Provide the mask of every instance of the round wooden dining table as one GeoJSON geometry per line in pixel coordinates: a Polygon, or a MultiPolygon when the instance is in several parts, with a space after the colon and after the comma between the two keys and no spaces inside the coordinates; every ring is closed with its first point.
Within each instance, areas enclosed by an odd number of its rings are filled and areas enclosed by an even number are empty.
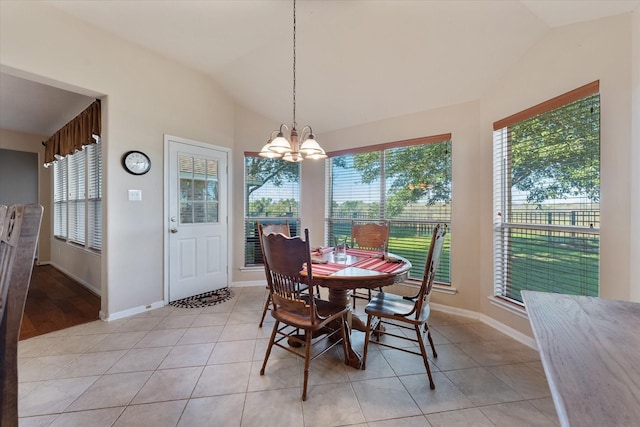
{"type": "MultiPolygon", "coordinates": [[[[328,289],[330,301],[337,304],[351,307],[350,302],[351,290],[364,288],[375,289],[405,281],[412,264],[406,259],[388,252],[385,253],[348,248],[346,260],[336,260],[333,251],[320,249],[312,254],[312,271],[314,284],[328,289]]],[[[361,368],[361,355],[353,349],[349,334],[347,334],[347,345],[348,353],[346,363],[355,368],[361,368]]],[[[352,312],[349,321],[351,329],[366,332],[366,324],[352,312]]]]}

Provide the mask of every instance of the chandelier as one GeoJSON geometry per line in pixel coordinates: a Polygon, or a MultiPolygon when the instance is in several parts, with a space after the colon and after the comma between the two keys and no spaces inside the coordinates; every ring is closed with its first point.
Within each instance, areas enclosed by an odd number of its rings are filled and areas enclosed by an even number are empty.
{"type": "Polygon", "coordinates": [[[302,162],[304,158],[315,159],[322,159],[327,157],[325,151],[320,147],[310,126],[304,126],[299,136],[296,126],[296,23],[296,0],[293,3],[293,120],[291,128],[282,123],[279,129],[272,132],[267,144],[265,144],[259,153],[259,157],[272,158],[281,158],[286,161],[291,162],[302,162]],[[284,130],[289,131],[289,138],[284,137],[284,130]]]}

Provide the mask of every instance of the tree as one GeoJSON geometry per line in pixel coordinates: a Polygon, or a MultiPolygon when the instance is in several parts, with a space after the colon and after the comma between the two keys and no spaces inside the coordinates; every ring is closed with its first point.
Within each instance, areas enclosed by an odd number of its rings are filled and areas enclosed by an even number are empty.
{"type": "MultiPolygon", "coordinates": [[[[436,143],[395,148],[390,150],[361,153],[353,156],[353,168],[360,173],[362,183],[370,184],[381,178],[381,163],[384,159],[386,194],[386,217],[390,218],[398,216],[408,204],[421,201],[428,205],[433,205],[438,202],[449,203],[451,199],[451,141],[436,143]]],[[[349,167],[345,158],[334,158],[334,167],[349,167]]]]}
{"type": "Polygon", "coordinates": [[[268,206],[272,203],[271,199],[262,199],[259,201],[251,201],[251,194],[264,186],[264,185],[269,184],[279,187],[288,182],[299,182],[299,164],[287,162],[279,159],[272,159],[256,157],[245,157],[246,195],[245,204],[249,209],[248,214],[262,216],[272,213],[268,206]]]}
{"type": "Polygon", "coordinates": [[[281,186],[285,182],[298,182],[299,178],[299,164],[287,162],[280,159],[272,159],[257,157],[246,157],[245,167],[246,171],[245,176],[247,176],[247,201],[251,194],[265,185],[269,183],[277,187],[281,186]]]}
{"type": "Polygon", "coordinates": [[[585,196],[596,203],[600,199],[600,181],[599,177],[600,163],[599,146],[600,124],[599,120],[600,108],[598,95],[592,95],[551,111],[517,123],[510,128],[512,187],[527,193],[527,202],[539,204],[547,200],[564,199],[574,196],[585,196]]]}

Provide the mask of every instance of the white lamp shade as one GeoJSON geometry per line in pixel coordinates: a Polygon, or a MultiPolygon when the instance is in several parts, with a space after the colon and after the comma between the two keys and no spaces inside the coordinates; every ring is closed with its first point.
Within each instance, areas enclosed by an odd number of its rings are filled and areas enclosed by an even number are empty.
{"type": "Polygon", "coordinates": [[[282,136],[281,132],[276,138],[272,140],[269,150],[281,154],[281,155],[287,153],[291,152],[291,146],[288,140],[282,136]]]}
{"type": "Polygon", "coordinates": [[[307,155],[306,158],[315,160],[324,159],[328,157],[323,149],[320,148],[320,152],[318,152],[311,154],[307,155]]]}
{"type": "Polygon", "coordinates": [[[301,162],[303,161],[303,157],[300,153],[296,152],[288,152],[290,153],[286,153],[283,157],[283,160],[289,162],[301,162]]]}
{"type": "Polygon", "coordinates": [[[322,148],[320,146],[316,140],[312,138],[309,138],[305,140],[300,148],[300,152],[307,156],[314,154],[323,152],[322,148]]]}
{"type": "Polygon", "coordinates": [[[275,152],[270,150],[271,143],[266,143],[262,148],[260,152],[258,153],[260,157],[267,158],[278,158],[282,157],[282,154],[275,152]]]}

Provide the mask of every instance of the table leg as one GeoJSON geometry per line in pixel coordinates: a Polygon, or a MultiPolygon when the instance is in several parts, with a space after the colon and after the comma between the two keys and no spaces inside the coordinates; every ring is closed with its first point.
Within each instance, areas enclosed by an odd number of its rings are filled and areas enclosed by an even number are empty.
{"type": "MultiPolygon", "coordinates": [[[[349,316],[349,323],[348,321],[349,330],[346,335],[347,340],[346,344],[347,350],[347,354],[345,354],[345,364],[357,369],[360,369],[362,362],[362,357],[358,352],[353,349],[350,337],[350,329],[356,329],[362,331],[366,331],[366,325],[356,316],[352,312],[349,316]]],[[[329,289],[329,301],[333,303],[345,306],[350,306],[349,294],[349,290],[329,289]]]]}

